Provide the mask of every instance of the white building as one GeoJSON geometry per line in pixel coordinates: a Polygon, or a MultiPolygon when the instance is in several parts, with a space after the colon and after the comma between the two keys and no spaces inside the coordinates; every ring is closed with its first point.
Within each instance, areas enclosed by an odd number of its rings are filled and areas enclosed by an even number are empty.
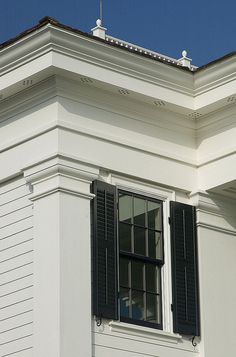
{"type": "Polygon", "coordinates": [[[0,321],[0,357],[155,357],[231,357],[235,356],[236,282],[236,58],[235,52],[200,68],[193,67],[185,52],[180,60],[169,58],[107,36],[99,21],[92,36],[67,27],[50,18],[45,18],[35,27],[0,46],[0,321]],[[103,186],[107,190],[105,207],[103,200],[103,186]]]}

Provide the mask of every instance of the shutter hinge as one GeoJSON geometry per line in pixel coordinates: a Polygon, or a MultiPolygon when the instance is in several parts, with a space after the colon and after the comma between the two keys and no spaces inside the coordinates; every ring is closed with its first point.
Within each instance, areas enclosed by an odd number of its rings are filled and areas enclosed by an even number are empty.
{"type": "Polygon", "coordinates": [[[168,217],[168,222],[170,226],[171,223],[171,219],[172,218],[168,217]]]}
{"type": "Polygon", "coordinates": [[[99,328],[102,324],[102,316],[100,315],[101,316],[96,316],[96,324],[99,328]]]}
{"type": "Polygon", "coordinates": [[[171,305],[171,311],[173,312],[174,311],[174,307],[172,303],[171,305]]]}

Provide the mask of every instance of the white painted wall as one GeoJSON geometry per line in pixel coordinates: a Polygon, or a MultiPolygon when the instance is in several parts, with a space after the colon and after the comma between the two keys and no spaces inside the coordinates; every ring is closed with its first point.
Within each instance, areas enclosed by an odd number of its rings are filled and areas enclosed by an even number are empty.
{"type": "Polygon", "coordinates": [[[25,184],[25,180],[21,177],[15,179],[7,182],[0,185],[0,353],[1,357],[12,355],[19,357],[32,357],[33,339],[33,306],[34,290],[33,286],[34,260],[33,252],[34,248],[33,241],[33,216],[32,203],[28,198],[30,193],[25,184]]]}
{"type": "Polygon", "coordinates": [[[0,59],[1,89],[5,96],[0,105],[0,330],[0,357],[37,357],[111,357],[157,356],[162,357],[207,357],[234,356],[236,296],[235,283],[236,218],[235,129],[235,106],[225,96],[234,92],[233,70],[235,65],[232,60],[193,75],[185,71],[127,53],[56,28],[50,25],[25,42],[6,50],[0,59]],[[195,349],[189,339],[172,333],[171,313],[169,308],[171,300],[170,263],[167,256],[165,276],[164,332],[107,321],[97,328],[91,314],[90,203],[90,183],[97,178],[139,192],[164,199],[166,208],[164,227],[166,239],[166,255],[169,249],[168,206],[169,200],[177,200],[198,206],[199,257],[201,318],[201,337],[195,349]],[[32,79],[32,83],[26,89],[24,79],[32,79]],[[52,52],[51,43],[60,45],[60,53],[54,47],[52,52]],[[122,95],[119,89],[125,89],[129,92],[122,95]]]}
{"type": "Polygon", "coordinates": [[[234,355],[234,346],[235,326],[234,321],[236,317],[236,288],[234,282],[236,275],[236,264],[235,260],[236,246],[236,205],[235,200],[224,198],[216,195],[211,195],[211,198],[204,196],[199,197],[198,220],[199,263],[200,282],[201,312],[202,338],[204,342],[204,356],[212,356],[219,357],[226,353],[228,355],[234,355]]]}

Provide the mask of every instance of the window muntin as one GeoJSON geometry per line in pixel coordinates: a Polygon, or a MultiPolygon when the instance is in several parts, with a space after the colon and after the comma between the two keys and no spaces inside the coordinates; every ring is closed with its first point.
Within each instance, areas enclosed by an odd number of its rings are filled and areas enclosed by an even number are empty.
{"type": "Polygon", "coordinates": [[[162,328],[161,287],[161,268],[164,262],[163,241],[162,206],[162,202],[160,201],[123,191],[119,191],[119,201],[118,205],[119,217],[118,231],[119,237],[119,257],[120,255],[119,268],[120,300],[120,320],[158,328],[162,328]]]}

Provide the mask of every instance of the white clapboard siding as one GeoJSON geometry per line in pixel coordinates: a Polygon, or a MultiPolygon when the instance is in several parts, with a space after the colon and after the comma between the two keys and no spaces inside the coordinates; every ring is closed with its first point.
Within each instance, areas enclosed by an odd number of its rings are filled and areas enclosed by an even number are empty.
{"type": "Polygon", "coordinates": [[[5,239],[12,236],[13,235],[23,232],[28,229],[32,228],[32,220],[31,216],[23,219],[12,224],[8,225],[4,227],[1,227],[0,232],[0,239],[5,239]]]}
{"type": "Polygon", "coordinates": [[[33,357],[33,230],[33,221],[32,217],[33,213],[33,209],[32,204],[28,197],[30,193],[28,187],[26,186],[23,178],[17,178],[7,183],[0,185],[0,357],[33,357]]]}
{"type": "Polygon", "coordinates": [[[32,264],[34,263],[27,263],[29,264],[25,264],[17,268],[16,267],[13,269],[1,274],[0,276],[1,286],[13,282],[11,281],[19,280],[31,274],[32,276],[32,264]]]}
{"type": "Polygon", "coordinates": [[[28,228],[20,232],[8,236],[1,240],[0,251],[0,255],[4,250],[11,249],[14,247],[32,239],[33,239],[32,230],[31,228],[28,228]]]}
{"type": "Polygon", "coordinates": [[[32,251],[32,239],[26,239],[26,240],[19,244],[12,246],[11,246],[7,249],[1,250],[0,248],[0,263],[9,260],[14,259],[14,258],[23,254],[26,252],[28,252],[32,251]]]}
{"type": "Polygon", "coordinates": [[[0,263],[0,274],[14,269],[22,266],[28,263],[32,262],[33,258],[33,251],[32,249],[30,250],[15,256],[10,259],[5,260],[0,263]]]}
{"type": "Polygon", "coordinates": [[[30,344],[31,344],[32,338],[32,334],[31,334],[24,336],[17,340],[5,344],[1,346],[1,357],[9,357],[7,356],[14,357],[32,357],[33,355],[33,351],[32,346],[30,347],[24,347],[26,346],[30,344]],[[26,354],[27,350],[30,353],[26,354]]]}
{"type": "Polygon", "coordinates": [[[32,286],[32,274],[30,274],[25,276],[20,279],[16,279],[0,286],[0,298],[1,298],[6,295],[12,294],[16,291],[22,290],[29,286],[32,286]]]}
{"type": "Polygon", "coordinates": [[[29,321],[33,321],[33,310],[30,310],[23,313],[1,320],[1,331],[5,331],[9,329],[13,329],[14,327],[27,324],[29,321]]]}
{"type": "Polygon", "coordinates": [[[123,339],[115,338],[108,338],[104,335],[104,339],[100,341],[97,341],[94,347],[95,352],[94,356],[97,357],[138,357],[186,357],[196,357],[199,355],[197,351],[192,351],[186,350],[181,347],[179,349],[177,345],[171,347],[164,345],[160,345],[153,343],[145,343],[137,341],[128,340],[124,338],[123,339]]]}
{"type": "Polygon", "coordinates": [[[33,357],[31,356],[33,355],[32,348],[26,348],[28,349],[24,349],[19,351],[19,350],[14,353],[11,352],[10,354],[5,354],[0,357],[33,357]]]}
{"type": "Polygon", "coordinates": [[[0,310],[0,324],[2,321],[6,321],[4,320],[9,319],[10,322],[10,319],[18,315],[24,314],[25,312],[30,311],[32,310],[33,306],[33,297],[27,297],[29,298],[17,301],[17,303],[8,305],[4,307],[4,308],[0,310]]]}
{"type": "Polygon", "coordinates": [[[25,219],[26,218],[32,216],[32,207],[31,205],[27,205],[19,209],[18,209],[1,217],[0,218],[0,228],[10,225],[25,219]]]}

